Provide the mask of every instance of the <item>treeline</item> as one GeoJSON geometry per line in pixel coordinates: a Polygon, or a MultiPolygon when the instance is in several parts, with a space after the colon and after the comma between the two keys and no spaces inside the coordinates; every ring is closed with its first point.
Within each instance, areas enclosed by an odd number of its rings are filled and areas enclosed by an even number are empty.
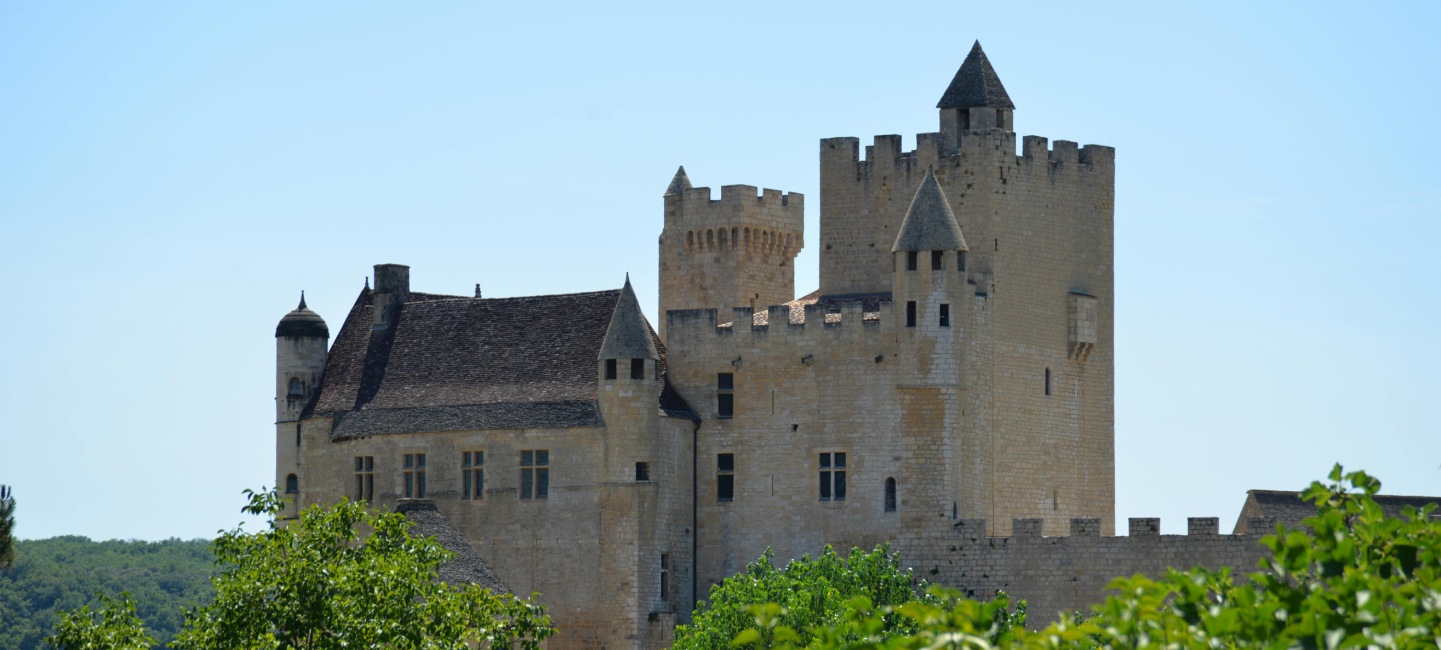
{"type": "Polygon", "coordinates": [[[9,569],[0,568],[0,650],[39,650],[46,647],[43,639],[50,634],[60,612],[96,604],[96,594],[116,595],[128,591],[136,602],[137,612],[157,641],[166,645],[181,627],[184,608],[210,602],[213,592],[210,580],[215,565],[208,540],[146,542],[116,540],[97,542],[81,536],[66,536],[43,540],[15,541],[15,564],[9,569]]]}

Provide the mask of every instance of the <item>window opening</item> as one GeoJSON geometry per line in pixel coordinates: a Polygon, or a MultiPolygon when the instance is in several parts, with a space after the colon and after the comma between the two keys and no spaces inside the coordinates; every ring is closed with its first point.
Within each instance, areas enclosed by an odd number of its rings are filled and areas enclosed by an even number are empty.
{"type": "Polygon", "coordinates": [[[734,377],[733,373],[718,373],[717,378],[717,417],[723,419],[728,419],[733,417],[734,407],[734,377]]]}
{"type": "Polygon", "coordinates": [[[944,251],[931,251],[931,270],[943,270],[943,265],[944,251]]]}
{"type": "Polygon", "coordinates": [[[355,501],[369,501],[373,499],[374,465],[372,456],[355,457],[355,501]]]}
{"type": "Polygon", "coordinates": [[[548,465],[548,450],[522,450],[520,461],[520,499],[548,499],[549,470],[548,465]]]}
{"type": "Polygon", "coordinates": [[[660,597],[662,601],[668,601],[669,591],[669,554],[663,552],[660,557],[660,597]]]}
{"type": "Polygon", "coordinates": [[[908,251],[906,255],[906,271],[913,271],[917,270],[918,264],[918,251],[908,251]]]}
{"type": "Polygon", "coordinates": [[[649,466],[648,462],[637,462],[635,465],[635,480],[639,482],[644,481],[649,481],[650,477],[649,466]]]}
{"type": "Polygon", "coordinates": [[[957,255],[957,270],[962,272],[966,270],[966,251],[960,251],[957,255]]]}
{"type": "Polygon", "coordinates": [[[897,508],[896,481],[894,478],[887,478],[885,482],[884,491],[884,512],[896,512],[897,508]]]}
{"type": "Polygon", "coordinates": [[[962,130],[969,130],[970,128],[969,110],[959,110],[960,125],[962,130]]]}
{"type": "Polygon", "coordinates": [[[645,375],[645,359],[631,359],[630,376],[631,379],[644,379],[645,375]]]}
{"type": "Polygon", "coordinates": [[[717,502],[731,502],[734,498],[734,476],[735,470],[734,455],[729,453],[717,454],[717,502]]]}
{"type": "Polygon", "coordinates": [[[425,498],[426,492],[426,457],[424,453],[403,454],[403,472],[404,498],[425,498]]]}
{"type": "Polygon", "coordinates": [[[1051,371],[1048,367],[1045,370],[1044,388],[1045,390],[1045,395],[1051,395],[1051,371]]]}
{"type": "Polygon", "coordinates": [[[288,494],[294,494],[298,493],[298,478],[296,474],[289,474],[286,479],[286,485],[285,492],[288,494]]]}
{"type": "Polygon", "coordinates": [[[907,301],[906,306],[906,327],[915,327],[917,318],[917,305],[916,301],[907,301]]]}
{"type": "Polygon", "coordinates": [[[939,304],[939,325],[942,327],[950,327],[950,315],[949,304],[945,303],[939,304]]]}
{"type": "Polygon", "coordinates": [[[832,453],[819,454],[819,497],[821,501],[844,501],[846,494],[846,453],[832,453]]]}
{"type": "Polygon", "coordinates": [[[292,398],[303,397],[303,392],[302,383],[300,379],[292,376],[288,383],[287,397],[292,398]]]}
{"type": "Polygon", "coordinates": [[[485,455],[483,451],[468,451],[462,453],[462,499],[473,500],[482,499],[485,481],[484,468],[485,455]]]}
{"type": "Polygon", "coordinates": [[[617,378],[617,360],[613,359],[607,359],[605,362],[605,380],[613,380],[617,378]]]}

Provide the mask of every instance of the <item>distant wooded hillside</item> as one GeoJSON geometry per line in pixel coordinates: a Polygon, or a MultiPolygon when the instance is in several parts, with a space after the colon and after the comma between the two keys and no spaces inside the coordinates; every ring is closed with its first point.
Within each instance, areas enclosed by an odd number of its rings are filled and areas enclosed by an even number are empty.
{"type": "Polygon", "coordinates": [[[50,632],[60,612],[95,603],[95,594],[116,595],[126,590],[135,598],[138,613],[157,642],[167,644],[183,622],[183,609],[207,602],[213,597],[210,579],[214,568],[208,540],[147,542],[117,540],[97,542],[75,535],[42,540],[16,542],[14,567],[0,570],[0,650],[39,650],[47,647],[43,640],[50,632]]]}

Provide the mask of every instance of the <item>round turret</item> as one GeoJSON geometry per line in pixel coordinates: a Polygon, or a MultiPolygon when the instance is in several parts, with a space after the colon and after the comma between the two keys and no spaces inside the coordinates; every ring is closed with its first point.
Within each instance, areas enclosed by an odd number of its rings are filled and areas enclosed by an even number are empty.
{"type": "Polygon", "coordinates": [[[315,337],[328,338],[329,334],[327,325],[321,316],[307,307],[303,292],[299,306],[284,316],[277,326],[275,334],[276,338],[285,337],[315,337]]]}

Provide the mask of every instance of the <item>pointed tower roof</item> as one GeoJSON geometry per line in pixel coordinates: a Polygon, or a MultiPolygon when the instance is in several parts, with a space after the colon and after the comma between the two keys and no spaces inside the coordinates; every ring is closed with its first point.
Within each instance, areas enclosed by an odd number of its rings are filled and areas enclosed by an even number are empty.
{"type": "Polygon", "coordinates": [[[968,250],[956,218],[932,170],[929,166],[920,186],[908,209],[892,251],[957,250],[963,251],[968,250]]]}
{"type": "Polygon", "coordinates": [[[936,108],[964,108],[983,107],[1014,110],[1015,106],[1011,101],[1002,83],[977,40],[940,100],[936,108]]]}
{"type": "Polygon", "coordinates": [[[606,334],[600,349],[599,358],[604,359],[632,358],[659,359],[658,354],[627,274],[625,284],[615,306],[606,334]]]}
{"type": "Polygon", "coordinates": [[[319,337],[328,338],[329,334],[327,325],[319,315],[307,307],[303,290],[298,307],[284,316],[278,324],[275,335],[277,338],[284,337],[319,337]]]}
{"type": "Polygon", "coordinates": [[[681,194],[685,191],[693,188],[690,182],[683,166],[680,166],[667,189],[665,195],[681,194]]]}

